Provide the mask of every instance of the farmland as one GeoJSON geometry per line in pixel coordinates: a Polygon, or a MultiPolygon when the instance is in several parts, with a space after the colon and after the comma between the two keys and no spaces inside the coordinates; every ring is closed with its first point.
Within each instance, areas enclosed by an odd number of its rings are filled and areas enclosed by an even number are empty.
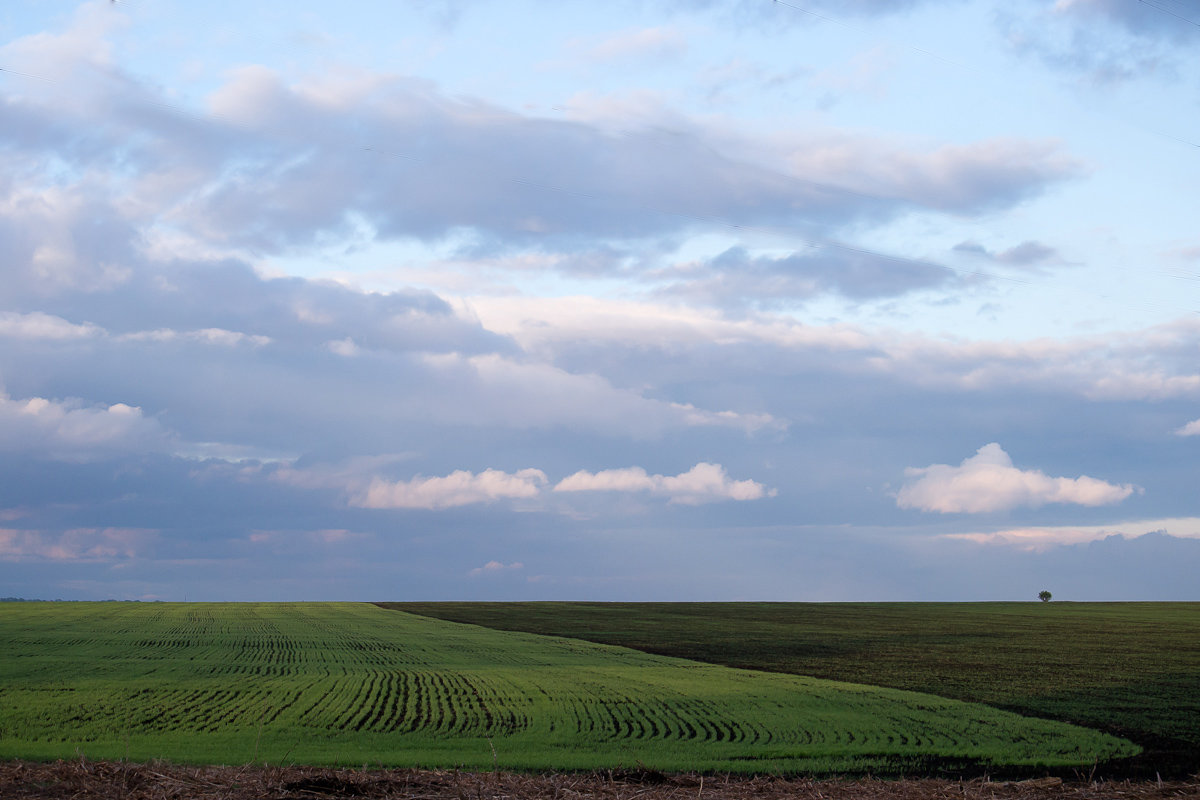
{"type": "Polygon", "coordinates": [[[289,762],[321,764],[528,769],[593,769],[619,766],[675,770],[899,773],[971,765],[1081,765],[1131,755],[1136,747],[1103,733],[922,694],[796,676],[731,669],[605,645],[469,626],[358,604],[214,604],[46,603],[6,605],[0,612],[0,757],[47,758],[78,756],[206,763],[289,762]]]}
{"type": "Polygon", "coordinates": [[[1200,768],[1200,603],[1029,603],[854,603],[822,604],[764,603],[444,603],[393,605],[413,612],[504,629],[568,636],[725,665],[808,675],[926,692],[1095,727],[1126,736],[1146,746],[1145,774],[1194,775],[1200,768]]]}

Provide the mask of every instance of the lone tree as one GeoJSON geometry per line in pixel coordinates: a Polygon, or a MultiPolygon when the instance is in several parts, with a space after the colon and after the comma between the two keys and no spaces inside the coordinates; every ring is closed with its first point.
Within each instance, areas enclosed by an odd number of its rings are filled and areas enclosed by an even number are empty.
{"type": "Polygon", "coordinates": [[[1051,600],[1052,596],[1051,592],[1047,590],[1042,590],[1038,595],[1039,600],[1043,602],[1048,602],[1051,600]]]}

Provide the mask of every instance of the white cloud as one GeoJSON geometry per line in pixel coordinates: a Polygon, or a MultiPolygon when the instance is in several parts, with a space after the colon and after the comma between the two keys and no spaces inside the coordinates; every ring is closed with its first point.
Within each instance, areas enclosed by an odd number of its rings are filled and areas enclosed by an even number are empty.
{"type": "Polygon", "coordinates": [[[89,323],[79,324],[72,323],[60,317],[40,312],[34,312],[25,314],[13,312],[0,312],[0,336],[25,340],[47,340],[60,341],[90,338],[103,334],[103,330],[89,323]]]}
{"type": "Polygon", "coordinates": [[[982,532],[967,532],[942,535],[937,538],[968,541],[983,545],[1012,547],[1024,551],[1043,552],[1054,547],[1096,541],[1116,534],[1130,540],[1150,533],[1163,532],[1176,538],[1200,538],[1200,517],[1131,521],[1098,526],[1038,526],[982,532]]]}
{"type": "MultiPolygon", "coordinates": [[[[512,473],[490,468],[478,473],[459,469],[444,476],[417,476],[408,480],[390,480],[378,475],[378,470],[397,460],[395,456],[376,459],[357,459],[341,465],[317,465],[298,468],[285,465],[270,472],[271,479],[305,489],[337,489],[344,492],[350,506],[363,508],[436,510],[501,500],[533,500],[541,496],[549,481],[542,469],[528,468],[512,473]]],[[[701,462],[688,471],[675,476],[651,475],[639,467],[574,473],[553,486],[553,491],[563,493],[598,491],[644,492],[669,498],[670,503],[692,505],[723,500],[754,500],[777,495],[754,480],[732,480],[721,465],[701,462]]]]}
{"type": "Polygon", "coordinates": [[[111,3],[94,1],[79,4],[69,20],[69,27],[60,33],[44,32],[25,36],[0,46],[0,54],[42,77],[59,80],[70,77],[72,69],[83,63],[102,70],[111,67],[113,47],[108,39],[112,32],[128,26],[129,22],[125,15],[113,13],[111,3]]]}
{"type": "Polygon", "coordinates": [[[573,53],[583,53],[584,58],[593,61],[663,59],[680,56],[687,49],[687,41],[682,31],[664,26],[629,30],[616,33],[593,43],[578,39],[567,42],[567,46],[573,53]]]}
{"type": "Polygon", "coordinates": [[[411,458],[410,454],[396,453],[373,456],[363,456],[350,458],[337,464],[317,464],[299,467],[292,465],[281,465],[270,472],[269,477],[275,481],[305,489],[339,489],[356,491],[364,489],[376,473],[411,458]]]}
{"type": "Polygon", "coordinates": [[[874,338],[867,332],[848,324],[808,325],[780,316],[732,317],[713,310],[689,308],[676,305],[626,301],[584,296],[567,296],[550,298],[522,297],[474,297],[462,304],[463,312],[477,315],[488,329],[513,337],[523,348],[547,359],[563,346],[586,342],[622,348],[648,348],[652,342],[672,351],[699,346],[773,345],[781,349],[835,351],[878,349],[896,336],[874,338]]]}
{"type": "Polygon", "coordinates": [[[361,351],[359,347],[350,336],[345,338],[337,340],[331,340],[325,343],[325,348],[336,355],[349,358],[358,355],[361,351]]]}
{"type": "Polygon", "coordinates": [[[1176,434],[1180,436],[1193,436],[1200,435],[1200,419],[1197,419],[1186,424],[1175,431],[1176,434]]]}
{"type": "Polygon", "coordinates": [[[521,562],[515,562],[508,564],[493,560],[480,567],[475,568],[469,571],[468,575],[474,577],[489,574],[495,574],[523,569],[525,565],[521,562]]]}
{"type": "Polygon", "coordinates": [[[554,488],[555,492],[611,491],[620,492],[648,492],[655,495],[668,497],[671,503],[692,505],[723,500],[755,500],[776,494],[776,490],[766,490],[763,485],[752,480],[731,480],[721,465],[701,462],[688,471],[675,476],[649,475],[641,466],[600,471],[595,473],[580,471],[560,481],[554,488]]]}
{"type": "Polygon", "coordinates": [[[789,161],[794,174],[878,197],[907,201],[931,208],[975,213],[1016,203],[1040,193],[1052,183],[1082,176],[1087,170],[1082,163],[1066,154],[1059,142],[997,138],[964,145],[944,145],[931,151],[902,150],[878,141],[856,139],[844,134],[805,142],[791,153],[789,161]]]}
{"type": "Polygon", "coordinates": [[[1071,394],[1093,400],[1161,400],[1185,397],[1200,398],[1200,374],[1191,355],[1200,344],[1200,323],[1187,319],[1113,335],[995,341],[959,339],[881,328],[873,330],[847,323],[807,324],[781,315],[759,314],[728,316],[715,311],[660,304],[581,297],[473,297],[461,304],[464,313],[475,313],[488,329],[512,337],[528,352],[547,362],[580,350],[622,352],[642,358],[650,350],[670,359],[674,371],[692,361],[710,371],[742,372],[751,363],[769,371],[784,365],[798,373],[836,354],[838,372],[889,377],[924,389],[960,391],[981,395],[1012,388],[1071,394]]]}
{"type": "Polygon", "coordinates": [[[1189,3],[1173,3],[1169,0],[1164,3],[1145,2],[1131,3],[1118,0],[1057,0],[1052,10],[1057,14],[1076,17],[1079,23],[1086,26],[1095,26],[1097,21],[1107,20],[1147,39],[1159,38],[1180,41],[1197,34],[1195,27],[1200,25],[1200,20],[1195,12],[1195,6],[1189,3]]]}
{"type": "Polygon", "coordinates": [[[218,328],[207,328],[198,330],[180,331],[169,329],[158,329],[147,331],[140,331],[120,336],[119,340],[136,341],[169,342],[179,340],[217,346],[232,347],[243,345],[260,347],[270,343],[272,338],[262,335],[250,334],[218,328]]]}
{"type": "Polygon", "coordinates": [[[82,528],[64,531],[56,534],[33,530],[0,529],[0,561],[44,560],[49,561],[103,561],[134,558],[143,544],[154,535],[154,531],[143,529],[105,528],[82,528]]]}
{"type": "Polygon", "coordinates": [[[56,458],[77,459],[115,450],[134,451],[160,450],[166,446],[167,434],[156,420],[144,417],[140,408],[121,403],[106,406],[84,407],[79,400],[56,401],[38,396],[16,401],[0,390],[0,450],[38,451],[56,458]]]}
{"type": "MultiPolygon", "coordinates": [[[[61,317],[41,312],[24,313],[10,312],[0,312],[0,337],[31,341],[74,341],[108,336],[108,331],[91,323],[73,323],[61,317]]],[[[214,327],[200,329],[182,331],[163,328],[126,333],[115,337],[117,342],[137,341],[162,342],[183,341],[229,347],[244,345],[260,347],[273,341],[267,336],[251,334],[214,327]]]]}
{"type": "Polygon", "coordinates": [[[738,428],[749,433],[761,430],[786,430],[788,423],[765,413],[740,413],[726,410],[716,412],[699,409],[690,404],[670,403],[671,407],[682,412],[684,424],[691,426],[714,426],[738,428]]]}
{"type": "Polygon", "coordinates": [[[461,469],[443,477],[416,477],[411,480],[391,482],[381,478],[373,479],[365,491],[350,498],[352,506],[380,509],[391,508],[441,509],[479,503],[488,503],[503,499],[527,499],[536,497],[547,482],[546,475],[539,469],[524,469],[512,474],[493,469],[488,469],[476,474],[461,469]]]}
{"type": "Polygon", "coordinates": [[[1008,454],[996,442],[980,447],[976,455],[964,460],[958,467],[942,464],[936,464],[921,468],[907,468],[905,474],[912,480],[895,495],[898,507],[945,513],[982,513],[1022,507],[1038,507],[1050,503],[1073,504],[1088,506],[1110,505],[1122,501],[1136,491],[1133,485],[1116,485],[1086,476],[1076,478],[1050,477],[1038,470],[1017,470],[1008,454]]]}
{"type": "Polygon", "coordinates": [[[728,427],[750,432],[762,429],[787,427],[769,414],[701,410],[689,404],[673,403],[645,397],[637,390],[614,386],[607,378],[594,373],[569,371],[541,361],[520,360],[495,354],[472,356],[453,353],[424,355],[420,361],[433,372],[432,381],[452,388],[435,409],[440,419],[477,425],[500,424],[518,428],[551,428],[563,426],[625,432],[640,438],[660,435],[664,430],[682,427],[728,427]],[[487,395],[487,402],[460,402],[455,398],[468,386],[470,395],[487,395]]]}

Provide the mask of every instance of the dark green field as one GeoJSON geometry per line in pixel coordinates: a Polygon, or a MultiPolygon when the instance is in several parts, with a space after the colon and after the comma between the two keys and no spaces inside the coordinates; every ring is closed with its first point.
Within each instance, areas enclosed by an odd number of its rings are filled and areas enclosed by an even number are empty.
{"type": "Polygon", "coordinates": [[[1200,771],[1200,604],[1194,603],[1053,603],[904,604],[670,603],[422,603],[386,604],[405,611],[496,628],[573,637],[726,665],[799,674],[920,691],[1080,724],[1121,735],[1141,744],[1148,751],[1129,767],[1134,774],[1190,775],[1200,771]]]}

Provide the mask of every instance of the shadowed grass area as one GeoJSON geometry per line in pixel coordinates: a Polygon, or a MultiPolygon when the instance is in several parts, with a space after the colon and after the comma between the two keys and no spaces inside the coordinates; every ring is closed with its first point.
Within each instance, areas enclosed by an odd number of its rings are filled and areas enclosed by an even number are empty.
{"type": "Polygon", "coordinates": [[[385,605],[416,613],[503,629],[566,636],[743,668],[760,669],[915,690],[1076,723],[1126,736],[1144,745],[1149,753],[1128,767],[1135,772],[1189,775],[1200,771],[1200,604],[1192,603],[1027,603],[406,603],[385,605]]]}
{"type": "Polygon", "coordinates": [[[241,763],[257,760],[328,764],[568,770],[639,766],[665,770],[891,774],[985,767],[1086,765],[1135,752],[1128,742],[1089,730],[928,695],[780,674],[739,670],[574,640],[492,630],[354,604],[41,604],[6,604],[0,621],[0,757],[164,758],[184,762],[241,763]]]}

